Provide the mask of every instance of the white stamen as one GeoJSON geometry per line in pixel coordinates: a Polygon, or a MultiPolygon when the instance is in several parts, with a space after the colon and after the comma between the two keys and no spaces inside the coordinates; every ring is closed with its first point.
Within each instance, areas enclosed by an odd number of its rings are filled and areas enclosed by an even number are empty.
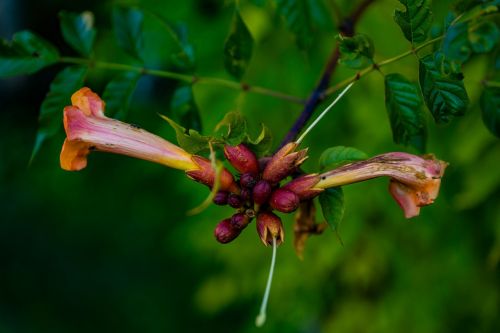
{"type": "Polygon", "coordinates": [[[273,238],[273,242],[272,246],[273,248],[271,264],[269,274],[265,291],[260,310],[259,314],[256,318],[255,323],[257,327],[262,327],[264,324],[266,320],[266,312],[271,286],[274,270],[276,259],[277,246],[276,243],[276,238],[273,238]]]}

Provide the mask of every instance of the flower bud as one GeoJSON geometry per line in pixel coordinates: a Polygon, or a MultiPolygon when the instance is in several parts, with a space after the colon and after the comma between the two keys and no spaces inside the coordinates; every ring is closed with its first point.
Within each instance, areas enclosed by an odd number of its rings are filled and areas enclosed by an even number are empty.
{"type": "Polygon", "coordinates": [[[267,180],[259,180],[253,189],[253,199],[255,203],[259,205],[263,204],[267,202],[271,194],[272,190],[272,187],[267,180]]]}
{"type": "Polygon", "coordinates": [[[248,173],[259,174],[259,164],[255,154],[244,145],[240,144],[236,146],[225,145],[224,150],[224,154],[226,158],[236,170],[237,170],[241,173],[248,173]]]}
{"type": "MultiPolygon", "coordinates": [[[[196,181],[206,185],[211,188],[214,184],[216,173],[212,165],[211,161],[205,158],[199,156],[193,155],[192,159],[198,167],[198,169],[186,171],[187,176],[196,181]]],[[[224,168],[220,174],[220,189],[224,191],[235,193],[239,193],[239,187],[236,183],[232,175],[228,170],[224,168]]]]}
{"type": "Polygon", "coordinates": [[[300,201],[298,195],[291,191],[281,188],[273,192],[272,196],[271,194],[270,204],[272,208],[284,213],[289,213],[294,211],[298,208],[300,201]]]}
{"type": "Polygon", "coordinates": [[[241,175],[240,180],[240,185],[244,188],[253,188],[255,185],[257,181],[257,178],[255,174],[249,173],[245,173],[241,175]]]}
{"type": "Polygon", "coordinates": [[[216,227],[214,231],[215,239],[216,237],[217,241],[223,244],[231,242],[233,240],[240,234],[241,230],[240,230],[236,228],[231,225],[231,219],[226,219],[222,221],[221,221],[216,227]]]}
{"type": "Polygon", "coordinates": [[[234,214],[231,218],[231,225],[235,228],[241,230],[245,228],[249,223],[250,222],[250,218],[244,213],[236,213],[238,214],[234,214]]]}
{"type": "Polygon", "coordinates": [[[311,174],[309,175],[305,175],[298,177],[283,186],[282,188],[293,192],[297,194],[300,200],[306,200],[311,199],[315,197],[321,193],[324,189],[314,188],[314,186],[320,181],[320,176],[316,174],[311,174]]]}
{"type": "Polygon", "coordinates": [[[252,197],[252,192],[251,190],[247,188],[243,188],[241,191],[240,195],[243,201],[245,202],[249,201],[252,197]]]}
{"type": "Polygon", "coordinates": [[[297,149],[297,143],[291,142],[283,147],[277,152],[273,156],[266,166],[261,177],[273,184],[277,183],[288,176],[295,171],[298,166],[303,163],[304,160],[307,159],[307,149],[302,150],[295,152],[296,147],[297,149]]]}
{"type": "Polygon", "coordinates": [[[228,200],[228,192],[222,191],[218,191],[215,196],[214,195],[213,202],[217,205],[226,205],[228,200]]]}
{"type": "Polygon", "coordinates": [[[281,220],[278,216],[271,212],[260,212],[257,216],[257,231],[262,242],[266,245],[272,245],[274,237],[276,240],[277,245],[281,244],[284,240],[284,231],[283,226],[281,220]]]}
{"type": "Polygon", "coordinates": [[[241,197],[239,195],[233,194],[229,194],[228,200],[228,204],[232,207],[234,208],[238,208],[242,206],[243,205],[243,201],[241,197]]]}

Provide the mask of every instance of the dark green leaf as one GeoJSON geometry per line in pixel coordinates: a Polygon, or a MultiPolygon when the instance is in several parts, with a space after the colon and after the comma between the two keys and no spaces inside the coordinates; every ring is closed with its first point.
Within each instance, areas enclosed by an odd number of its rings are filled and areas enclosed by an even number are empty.
{"type": "MultiPolygon", "coordinates": [[[[192,71],[195,67],[195,57],[193,45],[189,42],[188,37],[187,28],[185,24],[178,24],[172,27],[172,31],[176,34],[172,36],[176,41],[179,48],[179,52],[172,54],[171,58],[174,64],[181,69],[185,71],[192,71]]],[[[165,24],[169,24],[166,21],[165,24]]]]}
{"type": "Polygon", "coordinates": [[[222,121],[218,123],[215,130],[224,142],[233,146],[237,145],[244,141],[247,136],[247,124],[245,118],[238,112],[230,112],[225,115],[222,121]]]}
{"type": "Polygon", "coordinates": [[[19,75],[23,75],[35,73],[41,69],[57,62],[59,57],[57,49],[51,44],[40,37],[29,31],[22,31],[13,35],[12,42],[0,39],[0,77],[7,77],[19,75]]]}
{"type": "Polygon", "coordinates": [[[334,231],[339,236],[339,227],[344,215],[344,196],[343,191],[341,187],[337,187],[335,188],[330,188],[323,191],[319,196],[319,202],[321,206],[324,217],[329,225],[334,231]]]}
{"type": "Polygon", "coordinates": [[[200,152],[205,151],[209,149],[209,142],[217,142],[211,137],[202,135],[196,131],[192,129],[188,130],[175,122],[171,119],[163,115],[160,115],[163,119],[167,121],[171,127],[175,130],[176,134],[176,138],[178,143],[180,147],[184,149],[188,152],[192,154],[196,154],[200,152]]]}
{"type": "Polygon", "coordinates": [[[412,145],[421,152],[425,151],[426,135],[427,134],[425,116],[422,109],[422,102],[420,93],[417,85],[409,81],[400,74],[390,74],[385,76],[385,102],[389,117],[393,134],[393,139],[395,143],[406,145],[412,145]]]}
{"type": "Polygon", "coordinates": [[[83,56],[87,57],[91,54],[96,33],[94,26],[94,17],[93,13],[87,11],[80,14],[71,12],[62,11],[59,14],[60,23],[62,34],[65,40],[72,48],[83,56]]]}
{"type": "Polygon", "coordinates": [[[268,153],[271,148],[272,144],[272,137],[271,133],[267,127],[262,123],[262,129],[259,135],[255,139],[251,139],[248,135],[244,141],[247,146],[258,156],[260,157],[264,156],[268,153]]]}
{"type": "Polygon", "coordinates": [[[483,53],[490,52],[498,42],[500,39],[500,32],[498,28],[494,22],[488,21],[483,21],[474,25],[470,25],[468,33],[468,37],[472,50],[476,53],[483,53]]]}
{"type": "Polygon", "coordinates": [[[252,54],[253,44],[253,39],[247,27],[241,17],[240,13],[236,10],[234,13],[229,34],[225,42],[224,49],[224,64],[227,71],[237,79],[240,80],[244,74],[248,66],[252,54]]]}
{"type": "Polygon", "coordinates": [[[143,12],[138,9],[132,8],[127,8],[115,7],[113,10],[113,27],[119,46],[125,50],[129,54],[135,58],[141,60],[141,51],[143,43],[143,35],[142,30],[144,17],[143,12]]]}
{"type": "Polygon", "coordinates": [[[460,116],[464,114],[467,108],[469,100],[468,96],[463,84],[461,74],[452,72],[444,74],[438,66],[439,52],[434,55],[428,55],[420,60],[419,71],[419,77],[420,85],[424,98],[425,103],[431,112],[436,122],[441,123],[449,122],[453,116],[460,116]]]}
{"type": "Polygon", "coordinates": [[[189,85],[178,87],[174,93],[170,104],[171,112],[172,116],[183,126],[189,129],[193,129],[199,132],[202,128],[201,120],[200,116],[199,111],[195,102],[191,86],[189,85]]]}
{"type": "Polygon", "coordinates": [[[106,114],[111,117],[122,120],[125,119],[132,96],[138,81],[141,76],[139,72],[124,72],[112,79],[105,87],[102,97],[106,104],[106,114]]]}
{"type": "Polygon", "coordinates": [[[86,67],[74,66],[66,68],[59,72],[52,82],[48,93],[41,106],[39,121],[39,128],[37,133],[36,140],[32,155],[32,159],[39,150],[44,140],[56,134],[62,125],[63,113],[64,106],[71,105],[71,98],[72,94],[82,87],[85,76],[88,70],[86,67]]]}
{"type": "Polygon", "coordinates": [[[448,28],[444,37],[441,48],[443,53],[449,60],[458,62],[459,64],[464,62],[468,60],[471,56],[472,52],[471,46],[468,37],[468,23],[456,23],[448,28]]]}
{"type": "Polygon", "coordinates": [[[319,161],[319,167],[321,171],[330,170],[338,167],[342,165],[350,163],[361,160],[364,160],[368,158],[367,154],[355,148],[342,146],[336,146],[326,149],[321,155],[319,161]]]}
{"type": "Polygon", "coordinates": [[[321,0],[275,0],[278,13],[284,18],[288,30],[294,34],[299,48],[304,50],[310,47],[312,43],[314,34],[318,27],[325,27],[325,25],[331,25],[331,19],[327,16],[328,11],[321,0]]]}
{"type": "Polygon", "coordinates": [[[485,125],[491,132],[491,133],[500,138],[500,88],[489,87],[485,89],[482,94],[480,102],[482,113],[482,118],[485,125]]]}
{"type": "Polygon", "coordinates": [[[350,68],[357,69],[363,68],[373,63],[374,50],[374,46],[372,40],[367,36],[363,34],[358,34],[353,37],[339,37],[339,48],[341,55],[339,62],[345,65],[350,68]]]}
{"type": "Polygon", "coordinates": [[[395,11],[394,18],[396,22],[401,28],[406,38],[413,44],[422,42],[426,40],[429,28],[431,27],[432,21],[432,14],[430,10],[430,0],[399,0],[405,7],[405,11],[397,10],[395,11]]]}

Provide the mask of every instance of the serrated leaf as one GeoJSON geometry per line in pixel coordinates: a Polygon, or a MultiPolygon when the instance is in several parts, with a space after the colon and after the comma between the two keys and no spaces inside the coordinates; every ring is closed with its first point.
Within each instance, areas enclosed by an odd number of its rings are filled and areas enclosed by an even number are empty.
{"type": "Polygon", "coordinates": [[[385,102],[391,125],[393,135],[393,139],[395,143],[406,145],[412,145],[421,152],[425,151],[426,138],[427,134],[425,116],[422,109],[422,101],[420,93],[416,84],[412,83],[400,74],[390,74],[385,76],[385,102]]]}
{"type": "Polygon", "coordinates": [[[108,116],[121,120],[125,119],[128,112],[128,108],[134,91],[141,76],[141,74],[137,72],[125,72],[118,75],[107,84],[104,90],[102,97],[106,104],[106,112],[108,116]]]}
{"type": "Polygon", "coordinates": [[[23,75],[35,73],[41,69],[57,62],[59,57],[59,52],[53,45],[30,31],[25,30],[14,34],[11,42],[3,39],[0,40],[0,77],[7,77],[19,75],[23,75]]]}
{"type": "Polygon", "coordinates": [[[343,37],[341,36],[338,38],[339,42],[339,49],[341,54],[339,62],[344,65],[350,68],[357,69],[363,68],[373,63],[374,50],[374,46],[372,40],[366,35],[362,34],[358,34],[352,37],[343,37]]]}
{"type": "Polygon", "coordinates": [[[45,139],[55,135],[62,126],[63,111],[64,107],[71,104],[71,95],[83,86],[84,79],[88,69],[88,67],[72,66],[67,67],[57,74],[51,84],[48,92],[41,106],[39,120],[39,126],[33,151],[32,158],[36,155],[45,139]]]}
{"type": "Polygon", "coordinates": [[[246,120],[241,113],[237,112],[229,112],[224,116],[223,120],[218,123],[215,130],[220,138],[226,143],[230,145],[235,146],[239,144],[244,141],[247,136],[247,124],[246,120]]]}
{"type": "Polygon", "coordinates": [[[167,121],[171,127],[175,130],[176,134],[176,138],[179,146],[188,152],[192,154],[196,154],[200,152],[205,151],[209,149],[209,142],[218,142],[213,138],[208,136],[204,136],[192,129],[188,130],[171,119],[161,114],[160,117],[167,121]]]}
{"type": "Polygon", "coordinates": [[[467,108],[469,101],[467,93],[463,84],[461,75],[453,72],[449,73],[443,73],[438,66],[436,59],[439,59],[439,53],[428,55],[420,59],[419,70],[419,78],[421,90],[423,94],[425,103],[431,112],[434,118],[437,123],[444,123],[448,122],[455,116],[460,116],[464,114],[467,108]]]}
{"type": "Polygon", "coordinates": [[[228,37],[226,39],[224,46],[224,66],[227,71],[238,80],[240,80],[244,74],[248,66],[252,54],[253,44],[253,39],[238,10],[237,9],[234,13],[228,37]]]}
{"type": "Polygon", "coordinates": [[[474,25],[470,25],[468,32],[468,39],[470,43],[472,50],[476,53],[486,53],[491,51],[497,45],[500,38],[500,32],[498,28],[494,22],[488,21],[483,21],[474,25]]]}
{"type": "Polygon", "coordinates": [[[141,52],[143,44],[143,35],[142,31],[144,16],[143,12],[141,10],[134,8],[130,8],[114,7],[112,15],[113,27],[118,44],[121,48],[133,57],[141,61],[141,52]]]}
{"type": "Polygon", "coordinates": [[[272,139],[273,141],[272,135],[268,128],[262,123],[262,128],[260,133],[255,139],[251,139],[249,135],[244,141],[247,146],[251,150],[259,157],[265,156],[270,150],[272,145],[272,139]]]}
{"type": "Polygon", "coordinates": [[[330,188],[323,191],[319,196],[319,202],[321,206],[324,217],[329,225],[336,234],[339,235],[339,227],[344,215],[344,196],[343,191],[341,187],[337,187],[335,188],[330,188]]]}
{"type": "Polygon", "coordinates": [[[489,87],[484,90],[481,96],[480,103],[481,108],[482,112],[482,118],[485,125],[490,131],[491,133],[500,138],[500,88],[493,87],[489,87]]]}
{"type": "Polygon", "coordinates": [[[338,146],[327,148],[321,155],[319,161],[319,165],[320,171],[330,170],[346,164],[361,160],[364,160],[368,158],[367,154],[353,147],[338,146]]]}
{"type": "Polygon", "coordinates": [[[170,105],[171,113],[174,118],[184,127],[189,129],[193,129],[199,132],[202,128],[201,120],[199,111],[195,102],[191,85],[185,85],[177,88],[174,93],[170,105]]]}
{"type": "Polygon", "coordinates": [[[328,10],[326,9],[322,0],[275,0],[276,4],[277,12],[282,16],[285,21],[286,26],[289,31],[294,34],[297,44],[300,49],[304,50],[310,47],[312,43],[314,34],[318,27],[324,27],[332,23],[328,24],[325,22],[331,22],[331,18],[327,16],[328,10]]]}
{"type": "Polygon", "coordinates": [[[405,7],[405,11],[395,10],[394,19],[401,28],[407,40],[408,40],[413,44],[422,42],[426,40],[428,32],[432,24],[432,13],[430,9],[430,0],[399,0],[405,7]]]}
{"type": "Polygon", "coordinates": [[[94,17],[93,13],[86,11],[82,13],[77,13],[62,11],[59,14],[60,23],[62,34],[66,42],[76,51],[83,56],[87,57],[91,54],[96,34],[96,30],[94,27],[94,17]]]}

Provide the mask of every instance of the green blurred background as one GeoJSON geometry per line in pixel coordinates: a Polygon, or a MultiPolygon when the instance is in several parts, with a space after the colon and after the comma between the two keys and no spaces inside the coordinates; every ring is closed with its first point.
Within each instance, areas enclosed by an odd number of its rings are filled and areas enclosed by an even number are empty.
{"type": "MultiPolygon", "coordinates": [[[[186,179],[181,172],[122,156],[93,154],[85,171],[72,173],[60,170],[58,158],[64,135],[48,141],[32,164],[28,164],[36,132],[39,107],[55,74],[61,67],[56,65],[33,76],[0,80],[0,332],[252,332],[266,280],[271,250],[262,246],[252,225],[233,244],[221,245],[214,240],[213,229],[217,222],[231,214],[230,208],[211,207],[197,216],[186,216],[186,211],[202,202],[209,191],[186,179]]],[[[478,106],[480,81],[488,70],[484,59],[477,58],[465,67],[465,82],[472,102],[468,114],[446,126],[430,125],[428,150],[449,163],[437,203],[422,210],[420,217],[407,221],[388,193],[386,178],[346,187],[346,213],[341,229],[344,247],[328,229],[322,236],[309,238],[303,262],[296,257],[292,244],[292,216],[285,217],[286,242],[280,247],[266,325],[260,332],[500,332],[500,143],[482,124],[478,106]]],[[[264,1],[241,1],[242,15],[256,41],[252,60],[244,81],[304,97],[313,90],[334,44],[335,28],[314,35],[314,47],[307,52],[300,52],[280,19],[264,1]]],[[[310,147],[310,158],[303,167],[310,172],[317,170],[317,159],[325,148],[337,145],[354,146],[372,155],[406,148],[392,144],[390,128],[384,105],[383,76],[374,73],[360,81],[332,113],[328,115],[306,139],[305,145],[310,147]]],[[[98,31],[96,58],[127,63],[131,60],[117,50],[111,29],[112,1],[52,1],[2,0],[0,7],[0,32],[3,39],[22,29],[30,29],[56,44],[65,55],[75,55],[62,41],[57,15],[60,10],[93,11],[98,31]]],[[[222,52],[234,6],[217,0],[165,1],[144,0],[137,3],[173,21],[186,22],[197,59],[196,74],[230,79],[223,69],[222,52]]],[[[261,121],[271,128],[277,145],[301,110],[300,106],[265,96],[241,93],[221,87],[202,85],[193,88],[205,130],[208,134],[227,111],[240,110],[256,131],[261,121]]],[[[170,99],[177,82],[143,76],[134,95],[127,120],[173,141],[173,132],[156,114],[169,112],[170,99]]],[[[356,30],[374,38],[377,60],[394,56],[410,48],[392,17],[397,1],[379,0],[367,10],[356,30]]],[[[150,67],[167,68],[171,42],[154,21],[145,24],[145,56],[150,67]]],[[[417,62],[413,56],[383,69],[384,73],[398,72],[417,80],[417,62]]],[[[114,73],[107,71],[92,71],[86,84],[99,93],[114,73]]],[[[435,1],[434,10],[437,22],[442,20],[451,1],[435,1]]],[[[349,13],[360,1],[336,1],[343,13],[349,13]]],[[[339,66],[333,78],[333,84],[354,73],[339,66]]]]}

